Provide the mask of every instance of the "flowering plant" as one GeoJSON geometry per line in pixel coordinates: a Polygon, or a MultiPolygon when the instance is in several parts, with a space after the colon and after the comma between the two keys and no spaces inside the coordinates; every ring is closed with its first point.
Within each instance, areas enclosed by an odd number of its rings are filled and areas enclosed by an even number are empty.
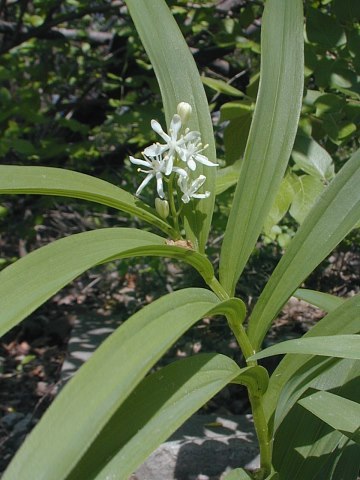
{"type": "Polygon", "coordinates": [[[210,197],[210,192],[206,191],[202,193],[198,192],[206,180],[206,175],[199,175],[196,179],[191,179],[191,173],[196,171],[197,162],[210,167],[215,167],[219,165],[210,161],[202,153],[208,145],[202,146],[200,132],[190,130],[184,127],[192,112],[192,106],[185,102],[180,102],[177,107],[177,113],[172,118],[168,134],[164,132],[161,126],[155,119],[151,123],[152,128],[166,143],[162,145],[157,143],[146,148],[143,153],[144,160],[130,156],[130,162],[148,169],[138,168],[138,172],[147,174],[135,193],[138,196],[150,181],[155,177],[157,191],[159,198],[155,198],[155,208],[162,218],[167,218],[170,210],[174,228],[179,231],[179,223],[178,219],[182,212],[182,204],[187,204],[193,199],[202,199],[210,197]],[[182,203],[176,208],[177,193],[176,186],[180,192],[179,196],[182,203]],[[164,191],[164,181],[168,187],[166,195],[164,191]],[[176,185],[174,189],[174,181],[177,177],[176,185]],[[185,131],[181,135],[181,130],[185,131]]]}
{"type": "Polygon", "coordinates": [[[214,136],[205,94],[192,57],[164,0],[126,0],[127,5],[156,73],[163,100],[168,133],[153,119],[152,127],[165,143],[155,143],[144,150],[143,159],[129,158],[146,175],[137,191],[138,196],[154,177],[156,184],[155,209],[120,188],[93,177],[65,170],[41,167],[0,166],[0,192],[71,196],[97,202],[135,215],[160,231],[163,235],[132,228],[101,229],[66,237],[29,254],[0,272],[1,333],[5,333],[62,287],[88,268],[109,261],[143,255],[165,256],[182,260],[200,272],[208,288],[188,288],[173,292],[155,301],[132,316],[111,335],[65,387],[21,448],[3,476],[3,480],[34,479],[38,480],[113,479],[126,480],[149,454],[201,406],[229,382],[244,385],[247,389],[260,451],[260,467],[255,473],[239,468],[229,474],[229,480],[356,479],[359,468],[359,360],[360,302],[359,294],[345,301],[319,292],[298,290],[302,282],[313,270],[358,223],[360,215],[360,150],[353,155],[326,188],[298,230],[266,285],[250,316],[243,301],[235,296],[237,282],[253,250],[280,185],[293,145],[299,118],[303,88],[303,23],[302,0],[267,0],[262,23],[262,59],[259,92],[238,181],[220,252],[219,276],[205,253],[215,201],[216,161],[214,136]],[[154,373],[146,375],[169,347],[198,320],[209,315],[224,315],[244,357],[240,366],[224,354],[204,353],[175,362],[154,373]],[[281,308],[294,293],[329,313],[301,339],[287,341],[262,350],[263,340],[281,308]],[[272,375],[258,363],[263,357],[286,354],[272,375]]]}

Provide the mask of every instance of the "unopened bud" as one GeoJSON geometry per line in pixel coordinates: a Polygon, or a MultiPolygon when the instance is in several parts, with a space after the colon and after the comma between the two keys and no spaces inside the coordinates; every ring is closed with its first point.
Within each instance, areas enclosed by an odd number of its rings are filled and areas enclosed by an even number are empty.
{"type": "Polygon", "coordinates": [[[168,217],[169,213],[169,205],[167,201],[159,198],[156,198],[155,201],[155,208],[157,212],[160,216],[161,218],[165,219],[168,217]]]}
{"type": "Polygon", "coordinates": [[[192,111],[192,108],[190,104],[186,102],[180,102],[177,107],[177,112],[181,119],[182,126],[183,125],[185,125],[189,119],[191,115],[192,111]]]}

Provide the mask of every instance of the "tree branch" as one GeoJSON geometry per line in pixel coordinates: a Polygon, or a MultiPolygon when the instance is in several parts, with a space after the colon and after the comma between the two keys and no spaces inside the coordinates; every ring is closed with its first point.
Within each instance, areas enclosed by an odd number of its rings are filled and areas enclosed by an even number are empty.
{"type": "MultiPolygon", "coordinates": [[[[17,24],[0,20],[0,33],[10,34],[14,36],[8,44],[3,46],[0,50],[0,54],[6,53],[15,47],[32,38],[53,39],[60,38],[75,39],[83,39],[84,37],[80,32],[74,29],[54,28],[61,24],[80,19],[87,15],[110,12],[124,5],[123,0],[118,0],[103,6],[85,8],[79,11],[59,15],[54,18],[50,18],[41,25],[33,28],[28,28],[21,24],[18,34],[16,36],[17,24]]],[[[97,32],[90,30],[87,33],[87,39],[95,43],[105,43],[111,40],[113,35],[106,32],[97,32]]]]}

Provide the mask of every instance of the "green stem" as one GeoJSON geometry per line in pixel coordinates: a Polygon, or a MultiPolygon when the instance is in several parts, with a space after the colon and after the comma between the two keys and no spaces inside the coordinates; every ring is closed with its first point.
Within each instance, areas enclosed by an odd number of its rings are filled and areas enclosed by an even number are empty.
{"type": "Polygon", "coordinates": [[[222,286],[215,276],[213,276],[211,280],[208,282],[207,283],[208,285],[219,298],[219,299],[224,300],[228,300],[230,297],[226,291],[222,286]]]}
{"type": "MultiPolygon", "coordinates": [[[[231,329],[234,334],[237,341],[245,358],[246,359],[251,356],[255,353],[255,351],[248,337],[242,324],[239,323],[239,321],[234,321],[230,318],[228,318],[228,322],[231,329]]],[[[256,365],[257,364],[256,360],[251,362],[247,362],[248,366],[256,365]]]]}
{"type": "MultiPolygon", "coordinates": [[[[271,472],[271,442],[269,438],[269,431],[263,407],[263,396],[257,392],[252,392],[248,386],[249,398],[252,410],[254,424],[259,444],[260,452],[260,471],[258,472],[259,478],[265,479],[271,472]]],[[[236,311],[229,311],[226,316],[230,327],[235,336],[241,350],[246,359],[256,352],[250,341],[242,324],[242,320],[241,315],[237,315],[236,311]]],[[[221,300],[227,300],[231,298],[215,276],[207,284],[221,300]]],[[[255,360],[254,362],[247,362],[249,366],[258,364],[255,360]]]]}
{"type": "Polygon", "coordinates": [[[250,389],[248,389],[254,424],[259,444],[260,452],[260,469],[262,474],[262,478],[266,478],[271,472],[272,465],[271,464],[271,442],[269,436],[268,426],[266,420],[262,403],[263,403],[263,397],[251,393],[250,389]]]}
{"type": "Polygon", "coordinates": [[[168,185],[169,203],[171,214],[173,220],[174,228],[177,232],[180,232],[179,224],[178,219],[178,215],[176,210],[174,193],[173,182],[173,175],[171,175],[169,181],[168,185]]]}

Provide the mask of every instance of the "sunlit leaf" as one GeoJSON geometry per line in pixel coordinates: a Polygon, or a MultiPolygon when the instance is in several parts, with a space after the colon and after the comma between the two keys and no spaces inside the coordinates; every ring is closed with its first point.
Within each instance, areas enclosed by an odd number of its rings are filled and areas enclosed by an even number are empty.
{"type": "Polygon", "coordinates": [[[327,312],[330,312],[338,307],[344,303],[345,299],[329,294],[312,290],[306,289],[297,289],[293,295],[299,299],[303,300],[327,312]]]}
{"type": "Polygon", "coordinates": [[[0,165],[0,194],[18,194],[22,193],[29,194],[49,195],[83,199],[102,204],[135,215],[157,227],[172,237],[177,236],[173,228],[158,216],[155,210],[139,200],[128,192],[106,181],[81,173],[64,169],[48,167],[0,165]]]}
{"type": "Polygon", "coordinates": [[[297,181],[294,189],[294,193],[291,206],[289,210],[290,215],[299,223],[302,223],[306,217],[320,195],[324,191],[325,187],[322,181],[315,177],[308,175],[297,177],[297,181]]]}
{"type": "Polygon", "coordinates": [[[39,480],[55,480],[66,479],[104,427],[149,370],[179,336],[183,334],[188,328],[220,303],[215,294],[203,289],[185,289],[167,295],[145,307],[131,317],[103,342],[88,361],[65,386],[17,454],[3,477],[4,480],[27,478],[33,478],[39,480]]]}
{"type": "Polygon", "coordinates": [[[224,480],[252,480],[253,477],[252,477],[244,470],[240,468],[236,468],[238,469],[233,470],[224,477],[224,480]]]}
{"type": "Polygon", "coordinates": [[[243,98],[245,96],[244,93],[239,90],[231,85],[222,80],[201,76],[201,80],[203,84],[209,87],[219,93],[226,94],[224,95],[239,97],[243,98]]]}
{"type": "Polygon", "coordinates": [[[222,355],[210,354],[202,354],[176,362],[164,368],[143,380],[122,406],[96,441],[69,480],[76,480],[80,478],[89,478],[99,464],[98,460],[102,459],[107,462],[114,455],[111,461],[102,469],[99,478],[116,478],[120,480],[129,476],[161,442],[165,441],[185,420],[237,375],[241,375],[241,369],[230,359],[222,355]],[[85,471],[80,466],[89,462],[85,471]],[[125,423],[127,428],[122,428],[125,423]]]}
{"type": "Polygon", "coordinates": [[[304,354],[356,359],[360,360],[360,335],[335,335],[333,336],[329,336],[305,337],[281,342],[265,349],[248,358],[248,361],[257,360],[275,355],[290,353],[293,354],[304,354]]]}
{"type": "Polygon", "coordinates": [[[220,280],[225,289],[232,295],[238,279],[252,252],[274,200],[285,170],[294,143],[301,106],[303,87],[303,24],[302,1],[285,2],[281,0],[267,0],[262,20],[261,61],[261,77],[258,96],[243,161],[241,174],[236,190],[221,251],[220,266],[220,280]]]}
{"type": "Polygon", "coordinates": [[[298,135],[296,139],[292,153],[292,157],[295,162],[304,172],[317,178],[322,181],[327,180],[331,180],[334,176],[334,164],[332,159],[328,152],[312,138],[301,135],[298,135]]]}
{"type": "Polygon", "coordinates": [[[339,431],[358,443],[360,443],[360,404],[326,391],[323,392],[319,391],[300,400],[299,404],[308,410],[333,428],[339,431]]]}
{"type": "Polygon", "coordinates": [[[240,160],[227,167],[219,169],[217,174],[216,181],[216,196],[222,193],[236,184],[238,180],[240,174],[241,166],[241,162],[240,160]]]}
{"type": "MultiPolygon", "coordinates": [[[[153,67],[159,84],[168,126],[179,102],[187,102],[194,108],[188,127],[201,132],[203,144],[208,144],[206,154],[210,161],[216,162],[215,144],[211,118],[205,93],[194,59],[165,1],[161,0],[126,0],[130,14],[153,67]]],[[[196,175],[205,174],[207,179],[204,188],[212,193],[208,199],[204,199],[185,208],[186,216],[186,222],[185,227],[187,236],[200,251],[204,250],[210,228],[215,196],[215,187],[216,169],[200,165],[196,169],[196,175]]]]}
{"type": "Polygon", "coordinates": [[[254,346],[258,349],[273,319],[300,284],[352,229],[360,219],[360,190],[358,186],[360,182],[360,150],[358,150],[346,163],[320,197],[302,224],[270,278],[259,299],[250,317],[248,330],[250,339],[254,346]]]}
{"type": "MultiPolygon", "coordinates": [[[[279,422],[303,392],[313,383],[315,378],[319,377],[327,371],[337,365],[339,369],[343,365],[343,369],[331,374],[333,379],[338,379],[341,383],[341,378],[349,376],[349,365],[354,365],[354,371],[356,374],[356,361],[352,360],[339,360],[330,358],[318,357],[314,357],[307,355],[286,355],[270,378],[269,386],[265,396],[264,406],[266,415],[269,421],[274,421],[275,411],[279,422]],[[284,389],[286,388],[288,392],[285,396],[284,389]],[[282,399],[279,401],[280,393],[282,399]]],[[[357,295],[347,300],[337,308],[333,310],[309,330],[303,338],[322,336],[357,334],[360,333],[360,295],[357,295]]]]}
{"type": "Polygon", "coordinates": [[[86,270],[96,265],[117,259],[126,258],[142,255],[167,256],[182,259],[186,262],[192,264],[209,281],[213,276],[213,267],[206,257],[194,251],[172,245],[166,245],[166,239],[151,233],[135,229],[119,228],[111,228],[82,233],[63,238],[32,252],[0,272],[0,296],[1,300],[0,323],[0,336],[6,332],[38,307],[64,286],[86,270]]]}

